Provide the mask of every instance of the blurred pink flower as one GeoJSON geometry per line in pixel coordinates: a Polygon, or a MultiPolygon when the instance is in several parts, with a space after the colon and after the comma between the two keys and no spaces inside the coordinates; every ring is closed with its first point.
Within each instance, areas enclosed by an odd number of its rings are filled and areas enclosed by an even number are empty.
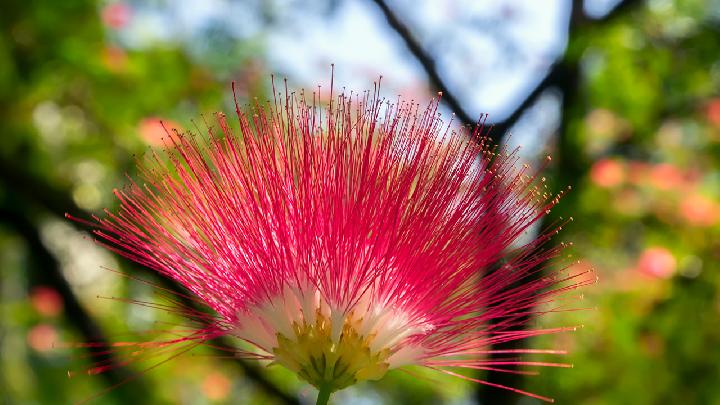
{"type": "Polygon", "coordinates": [[[602,159],[595,162],[591,168],[590,175],[591,180],[597,185],[601,187],[608,188],[615,187],[623,183],[625,179],[625,167],[622,163],[615,159],[602,159]]]}
{"type": "Polygon", "coordinates": [[[720,127],[720,98],[714,98],[707,104],[706,111],[706,115],[708,122],[715,126],[720,127]]]}
{"type": "Polygon", "coordinates": [[[662,247],[652,247],[644,250],[639,258],[637,266],[639,271],[644,274],[664,279],[672,277],[676,270],[676,260],[670,251],[662,247]]]}
{"type": "Polygon", "coordinates": [[[182,127],[174,121],[155,117],[148,117],[140,121],[138,125],[138,132],[143,140],[150,145],[157,146],[165,146],[172,147],[174,142],[178,142],[180,140],[173,131],[173,129],[180,131],[182,127]]]}
{"type": "Polygon", "coordinates": [[[104,6],[101,12],[101,18],[104,24],[109,27],[115,29],[120,29],[126,27],[130,20],[132,13],[131,7],[127,4],[121,1],[116,2],[104,6]]]}
{"type": "Polygon", "coordinates": [[[63,301],[61,296],[55,289],[44,286],[39,286],[34,288],[33,288],[30,294],[30,300],[34,309],[40,314],[44,316],[51,317],[55,316],[61,313],[63,309],[63,301]]]}
{"type": "MultiPolygon", "coordinates": [[[[511,245],[556,204],[559,196],[547,195],[541,181],[525,167],[516,167],[517,154],[492,146],[479,128],[472,133],[457,132],[439,120],[437,99],[423,111],[414,103],[391,104],[379,99],[375,91],[360,97],[339,95],[323,110],[287,94],[247,115],[237,107],[239,133],[232,130],[222,113],[210,140],[180,136],[166,163],[140,168],[142,182],[114,192],[121,203],[118,211],[92,221],[101,244],[176,281],[187,288],[212,310],[212,317],[193,310],[183,313],[206,327],[155,345],[164,348],[174,343],[184,350],[224,334],[253,346],[252,350],[237,349],[236,356],[272,361],[289,369],[320,390],[320,399],[359,381],[381,379],[388,370],[413,365],[423,366],[469,380],[548,400],[544,397],[459,374],[452,369],[493,370],[519,366],[569,366],[565,364],[524,360],[520,355],[530,353],[563,353],[555,350],[499,350],[495,345],[539,335],[575,329],[571,327],[541,329],[527,323],[537,304],[552,304],[559,294],[595,281],[586,271],[575,273],[542,265],[563,248],[545,246],[560,224],[521,246],[511,245]],[[509,354],[499,360],[489,354],[509,354]]],[[[144,121],[143,126],[161,132],[156,121],[144,121]]],[[[136,343],[138,348],[150,349],[153,343],[136,343]]],[[[152,161],[163,162],[157,153],[152,161]]]]}
{"type": "Polygon", "coordinates": [[[720,216],[720,208],[716,202],[702,195],[694,193],[694,194],[683,195],[680,205],[680,214],[689,224],[699,226],[710,226],[715,224],[720,216]]]}
{"type": "Polygon", "coordinates": [[[217,371],[212,371],[203,379],[202,386],[203,393],[210,399],[217,401],[223,400],[227,398],[232,388],[232,383],[226,375],[217,371]]]}
{"type": "Polygon", "coordinates": [[[668,163],[661,163],[663,164],[658,164],[652,167],[650,174],[650,181],[653,186],[661,190],[666,191],[679,188],[685,183],[685,179],[683,171],[676,166],[668,163]]]}
{"type": "Polygon", "coordinates": [[[29,346],[36,351],[41,352],[46,352],[51,350],[58,339],[58,335],[54,327],[48,324],[40,324],[33,327],[28,331],[27,340],[29,346]]]}

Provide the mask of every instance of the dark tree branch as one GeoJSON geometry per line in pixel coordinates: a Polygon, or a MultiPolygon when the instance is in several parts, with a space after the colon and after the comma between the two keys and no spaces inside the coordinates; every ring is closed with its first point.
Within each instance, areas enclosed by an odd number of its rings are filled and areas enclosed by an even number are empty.
{"type": "Polygon", "coordinates": [[[563,78],[563,70],[559,62],[556,62],[549,70],[545,77],[541,80],[519,104],[508,117],[501,121],[495,122],[491,124],[494,133],[496,133],[496,140],[501,141],[504,137],[520,119],[524,114],[537,100],[546,90],[557,85],[563,78]]]}
{"type": "Polygon", "coordinates": [[[3,156],[0,159],[0,182],[24,197],[24,199],[35,202],[40,206],[58,217],[64,217],[65,213],[81,213],[84,211],[77,206],[71,197],[69,192],[65,192],[61,188],[43,180],[11,162],[7,157],[3,156]]]}
{"type": "Polygon", "coordinates": [[[420,64],[426,73],[432,87],[442,92],[442,100],[456,115],[463,125],[471,127],[477,123],[477,119],[473,119],[470,114],[463,109],[459,101],[453,92],[449,91],[447,85],[443,80],[438,72],[434,58],[426,51],[421,44],[412,33],[409,28],[390,8],[383,0],[373,0],[381,10],[388,23],[401,38],[409,50],[420,64]]]}
{"type": "MultiPolygon", "coordinates": [[[[100,346],[87,349],[92,363],[102,363],[109,366],[108,370],[101,374],[109,386],[115,386],[131,379],[136,379],[137,375],[126,368],[118,361],[112,353],[108,341],[101,328],[87,312],[75,295],[61,271],[59,262],[51,252],[43,244],[36,225],[26,213],[3,206],[0,210],[0,218],[4,224],[21,236],[25,240],[29,254],[31,277],[34,281],[51,286],[62,296],[65,313],[69,321],[82,335],[86,341],[98,344],[100,346]]],[[[147,388],[139,381],[135,381],[136,385],[132,390],[122,390],[121,394],[128,400],[140,400],[146,392],[147,388]]]]}
{"type": "MultiPolygon", "coordinates": [[[[20,194],[26,199],[35,203],[56,216],[61,217],[68,213],[84,218],[90,218],[92,214],[76,206],[69,193],[9,163],[8,159],[0,159],[0,181],[20,194]]],[[[263,375],[261,368],[242,359],[233,362],[238,365],[250,380],[282,403],[294,405],[300,403],[298,399],[292,395],[283,391],[263,375]]],[[[83,333],[85,338],[89,341],[99,341],[93,331],[94,319],[78,304],[73,311],[68,310],[67,315],[71,321],[79,327],[88,327],[88,334],[83,333]]],[[[66,302],[78,302],[62,274],[56,269],[54,285],[66,302]]],[[[131,269],[149,274],[150,271],[126,259],[119,257],[125,266],[131,269]]],[[[7,212],[0,212],[3,221],[12,224],[18,221],[20,216],[7,212]]],[[[171,280],[163,279],[163,283],[174,292],[186,293],[181,287],[171,280]]],[[[22,236],[32,236],[32,232],[37,232],[34,226],[29,223],[24,223],[22,236]]],[[[232,347],[232,343],[226,338],[215,339],[221,346],[232,347]]],[[[228,355],[223,350],[219,354],[228,355]]],[[[55,259],[50,254],[49,259],[55,259]]],[[[37,248],[33,244],[32,249],[37,248]]]]}
{"type": "MultiPolygon", "coordinates": [[[[567,131],[567,112],[577,100],[579,81],[579,68],[576,60],[569,61],[566,54],[561,54],[551,65],[547,73],[512,111],[504,120],[492,123],[494,140],[499,143],[508,132],[547,89],[557,87],[563,95],[563,121],[560,129],[561,145],[557,167],[565,172],[577,170],[575,159],[565,147],[567,134],[563,133],[567,131]]],[[[402,38],[409,50],[425,71],[432,86],[443,93],[444,101],[455,113],[465,125],[472,125],[473,121],[468,112],[463,109],[459,101],[444,82],[436,68],[435,60],[422,46],[409,29],[383,0],[372,0],[379,6],[391,28],[402,38]]],[[[568,25],[568,38],[572,39],[579,28],[591,25],[606,23],[617,18],[642,2],[638,0],[622,0],[606,15],[598,19],[590,19],[583,13],[583,0],[572,0],[568,25]]],[[[517,402],[517,395],[509,391],[484,389],[477,392],[480,403],[511,404],[517,402]]],[[[522,382],[518,375],[490,371],[486,376],[486,380],[508,386],[519,386],[522,382]]],[[[522,342],[516,341],[511,345],[521,347],[522,342]]],[[[562,181],[569,180],[563,177],[562,181]]]]}
{"type": "MultiPolygon", "coordinates": [[[[582,108],[579,104],[580,100],[580,68],[577,60],[556,61],[551,72],[536,88],[527,98],[537,97],[539,90],[551,86],[557,88],[562,95],[562,115],[557,137],[558,150],[555,159],[557,165],[554,170],[555,176],[559,184],[575,184],[578,174],[583,173],[582,164],[579,160],[581,154],[576,149],[568,131],[570,121],[577,119],[582,113],[582,108]]],[[[628,0],[622,1],[609,13],[600,19],[588,20],[582,10],[584,0],[573,0],[571,4],[570,17],[568,27],[568,37],[572,38],[580,27],[592,23],[605,23],[619,16],[641,2],[636,0],[628,0]]],[[[517,404],[517,396],[506,390],[497,390],[479,389],[477,397],[480,403],[486,403],[500,405],[517,404]]],[[[485,377],[487,381],[513,387],[521,386],[522,378],[518,375],[490,371],[485,377]]],[[[515,341],[507,348],[522,348],[523,341],[515,341]]],[[[545,228],[543,224],[559,218],[545,217],[539,229],[545,228]]],[[[526,109],[529,105],[523,105],[527,99],[514,112],[520,116],[519,110],[526,109]]],[[[569,198],[575,198],[573,193],[569,198]]],[[[565,55],[561,59],[567,59],[565,55]]]]}
{"type": "MultiPolygon", "coordinates": [[[[408,49],[419,63],[427,75],[432,87],[443,93],[442,100],[455,114],[464,126],[473,127],[477,121],[462,106],[460,101],[450,89],[440,75],[437,69],[435,59],[426,51],[410,29],[388,5],[385,0],[371,0],[379,7],[391,28],[402,38],[408,49]]],[[[504,120],[488,123],[494,127],[491,135],[496,142],[501,142],[506,133],[514,126],[527,110],[536,102],[538,98],[546,89],[556,86],[562,79],[563,70],[559,64],[565,55],[560,55],[556,61],[551,65],[548,72],[512,111],[504,120]]],[[[574,0],[571,12],[571,27],[589,23],[605,23],[616,18],[640,3],[640,0],[622,0],[608,14],[598,19],[590,19],[582,12],[582,0],[574,0]]]]}
{"type": "MultiPolygon", "coordinates": [[[[260,366],[253,362],[238,359],[237,363],[245,375],[264,390],[271,394],[285,404],[292,405],[300,405],[300,401],[295,397],[281,390],[263,375],[260,366]]],[[[219,348],[232,348],[234,345],[230,338],[226,336],[220,336],[208,342],[212,345],[211,348],[218,351],[218,354],[227,355],[227,353],[219,348]]],[[[192,294],[174,281],[163,277],[161,281],[163,287],[171,291],[179,291],[185,294],[192,294]]],[[[204,313],[204,308],[201,308],[196,301],[188,299],[186,295],[176,295],[182,305],[204,313]]],[[[133,263],[129,263],[133,267],[138,267],[133,263]]]]}

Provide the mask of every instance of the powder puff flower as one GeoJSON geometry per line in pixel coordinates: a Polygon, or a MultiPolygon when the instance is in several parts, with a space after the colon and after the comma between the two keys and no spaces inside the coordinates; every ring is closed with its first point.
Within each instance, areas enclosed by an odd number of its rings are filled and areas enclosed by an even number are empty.
{"type": "MultiPolygon", "coordinates": [[[[121,204],[118,211],[90,221],[101,244],[179,283],[211,309],[212,318],[204,317],[205,327],[181,338],[155,343],[155,347],[190,342],[200,343],[222,335],[238,340],[237,356],[264,360],[287,368],[319,390],[318,403],[326,403],[331,393],[364,380],[379,380],[390,370],[417,365],[484,384],[500,386],[459,373],[463,369],[517,372],[517,366],[560,366],[564,364],[530,361],[518,356],[536,353],[561,353],[553,350],[501,349],[503,343],[573,328],[532,329],[527,320],[544,311],[564,292],[586,283],[587,279],[544,265],[562,249],[546,244],[560,224],[521,244],[518,240],[557,203],[558,196],[547,195],[541,180],[525,166],[519,166],[516,153],[492,146],[482,128],[456,130],[441,120],[436,99],[423,109],[417,103],[391,103],[379,98],[377,91],[331,97],[327,107],[320,108],[317,93],[309,103],[305,97],[276,93],[274,102],[255,105],[250,114],[236,107],[237,121],[233,125],[220,113],[208,139],[186,134],[172,134],[168,151],[153,154],[153,164],[140,164],[142,182],[114,191],[121,204]]],[[[549,400],[514,388],[499,387],[549,400]]],[[[143,349],[152,344],[136,343],[143,349]]]]}

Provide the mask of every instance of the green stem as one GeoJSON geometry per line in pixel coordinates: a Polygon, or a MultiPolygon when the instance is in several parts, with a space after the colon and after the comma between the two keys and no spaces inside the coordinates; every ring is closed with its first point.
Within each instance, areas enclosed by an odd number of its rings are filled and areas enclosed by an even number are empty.
{"type": "Polygon", "coordinates": [[[327,405],[332,391],[329,385],[322,385],[319,390],[319,392],[317,398],[316,405],[327,405]]]}

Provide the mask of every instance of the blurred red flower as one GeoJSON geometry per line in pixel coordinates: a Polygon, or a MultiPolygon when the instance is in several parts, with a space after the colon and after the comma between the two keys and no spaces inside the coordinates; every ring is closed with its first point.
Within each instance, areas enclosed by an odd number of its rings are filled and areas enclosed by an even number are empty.
{"type": "Polygon", "coordinates": [[[46,352],[52,349],[58,337],[56,330],[52,325],[46,324],[40,324],[33,327],[28,331],[27,338],[28,343],[31,348],[39,352],[46,352]]]}
{"type": "Polygon", "coordinates": [[[178,141],[176,134],[171,130],[176,129],[180,130],[181,126],[176,122],[171,120],[163,119],[156,117],[149,117],[140,121],[138,128],[139,135],[147,144],[154,146],[172,146],[174,141],[178,141]]]}
{"type": "Polygon", "coordinates": [[[706,110],[706,118],[712,125],[720,127],[720,98],[715,98],[710,101],[707,105],[706,110]]]}
{"type": "Polygon", "coordinates": [[[213,371],[206,376],[203,380],[202,387],[203,392],[210,400],[222,400],[228,397],[232,387],[230,379],[224,374],[217,371],[213,371]]]}
{"type": "Polygon", "coordinates": [[[614,187],[622,184],[625,180],[626,174],[625,167],[619,160],[606,158],[597,161],[593,165],[590,172],[590,177],[593,183],[601,187],[608,188],[614,187]]]}
{"type": "Polygon", "coordinates": [[[680,206],[680,214],[690,225],[705,226],[710,226],[716,223],[719,216],[720,210],[717,203],[710,199],[699,194],[692,194],[683,196],[680,206]]]}
{"type": "Polygon", "coordinates": [[[55,289],[45,286],[40,286],[33,288],[30,294],[30,300],[33,307],[39,314],[50,317],[55,316],[61,313],[63,309],[63,301],[60,295],[55,289]]]}
{"type": "Polygon", "coordinates": [[[685,181],[683,172],[677,166],[667,163],[661,163],[663,164],[658,164],[652,167],[650,174],[650,181],[653,186],[661,190],[665,190],[666,191],[677,188],[682,186],[685,181]]]}
{"type": "Polygon", "coordinates": [[[123,2],[117,2],[106,5],[101,12],[101,18],[104,24],[109,27],[115,29],[120,29],[126,26],[130,20],[132,12],[130,6],[123,2]]]}
{"type": "Polygon", "coordinates": [[[675,273],[677,264],[676,260],[670,251],[662,247],[652,247],[644,250],[640,256],[637,266],[639,271],[644,274],[664,279],[669,278],[675,273]]]}

